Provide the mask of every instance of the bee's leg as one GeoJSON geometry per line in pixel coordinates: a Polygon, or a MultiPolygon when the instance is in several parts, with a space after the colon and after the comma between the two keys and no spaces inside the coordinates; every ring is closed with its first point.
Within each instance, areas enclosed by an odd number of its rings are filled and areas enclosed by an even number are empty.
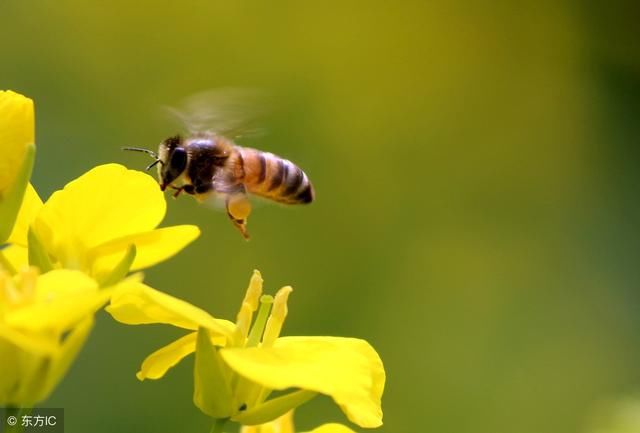
{"type": "Polygon", "coordinates": [[[238,228],[245,239],[249,240],[249,235],[246,226],[248,217],[251,212],[251,204],[247,196],[244,191],[228,194],[225,201],[227,213],[234,226],[238,228]]]}
{"type": "Polygon", "coordinates": [[[174,194],[173,193],[173,198],[177,198],[182,192],[192,195],[194,194],[194,186],[190,184],[185,184],[180,187],[172,186],[170,187],[175,190],[176,190],[174,194]]]}
{"type": "Polygon", "coordinates": [[[173,198],[177,198],[183,190],[184,189],[183,187],[179,187],[171,186],[171,188],[176,190],[174,194],[173,192],[173,198]]]}

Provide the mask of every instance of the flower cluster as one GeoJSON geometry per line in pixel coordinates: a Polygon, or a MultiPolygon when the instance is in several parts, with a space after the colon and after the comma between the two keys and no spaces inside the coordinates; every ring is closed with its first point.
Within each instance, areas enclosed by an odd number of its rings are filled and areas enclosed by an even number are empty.
{"type": "MultiPolygon", "coordinates": [[[[382,425],[381,399],[386,376],[379,356],[368,342],[354,338],[281,336],[292,287],[283,287],[273,296],[264,294],[261,273],[254,271],[235,321],[216,318],[195,306],[145,285],[141,274],[135,273],[172,257],[200,235],[198,227],[187,225],[158,228],[167,210],[164,194],[149,175],[113,163],[96,167],[69,183],[43,202],[29,181],[35,155],[33,101],[11,91],[0,93],[0,149],[5,157],[0,164],[0,353],[0,406],[25,407],[44,401],[60,381],[85,342],[94,322],[94,314],[104,306],[116,321],[131,325],[163,323],[187,330],[184,336],[147,356],[136,376],[141,380],[161,378],[185,357],[195,353],[193,403],[214,421],[213,431],[220,432],[229,420],[242,425],[241,433],[293,433],[293,410],[319,395],[331,397],[350,421],[365,429],[382,425]]],[[[343,433],[353,431],[341,424],[325,424],[312,431],[316,433],[343,433]]]]}
{"type": "Polygon", "coordinates": [[[27,263],[30,251],[29,246],[38,245],[41,252],[40,265],[48,269],[64,268],[80,270],[100,281],[107,281],[118,264],[127,257],[131,248],[135,247],[135,256],[131,257],[130,271],[141,270],[171,257],[200,235],[198,228],[190,225],[156,228],[164,217],[166,210],[166,201],[152,178],[145,174],[116,164],[109,164],[96,167],[56,192],[43,204],[33,189],[29,187],[24,206],[25,220],[21,220],[11,239],[11,265],[21,266],[27,263]]]}
{"type": "Polygon", "coordinates": [[[137,275],[126,278],[129,273],[155,264],[174,255],[200,234],[196,226],[180,226],[156,229],[166,210],[165,200],[154,181],[147,175],[112,164],[97,167],[56,192],[44,204],[29,182],[35,154],[33,101],[21,95],[8,91],[0,93],[0,147],[3,157],[0,168],[0,326],[0,368],[4,373],[0,379],[0,406],[29,406],[44,400],[60,380],[79,351],[93,324],[93,315],[118,291],[133,288],[142,278],[137,275]]]}
{"type": "Polygon", "coordinates": [[[158,323],[168,324],[191,331],[184,336],[153,353],[145,359],[137,375],[140,380],[161,378],[172,367],[188,355],[195,352],[194,375],[194,402],[205,414],[218,419],[230,419],[244,425],[257,425],[273,420],[320,394],[331,397],[351,421],[363,427],[379,427],[382,422],[381,398],[385,380],[383,365],[375,350],[365,340],[336,337],[281,337],[280,333],[287,313],[287,299],[292,290],[289,286],[280,289],[274,297],[262,294],[262,277],[258,271],[254,271],[235,322],[215,318],[197,307],[141,284],[136,289],[115,294],[106,310],[117,320],[130,325],[158,323]],[[276,397],[270,398],[274,391],[285,391],[276,397]]]}

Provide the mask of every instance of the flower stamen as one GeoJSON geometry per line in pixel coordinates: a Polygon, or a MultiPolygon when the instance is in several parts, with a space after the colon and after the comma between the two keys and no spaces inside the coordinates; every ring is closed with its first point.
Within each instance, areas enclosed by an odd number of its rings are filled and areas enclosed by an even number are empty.
{"type": "Polygon", "coordinates": [[[279,336],[288,312],[287,301],[290,294],[293,290],[291,286],[285,286],[280,289],[275,296],[275,298],[270,316],[267,322],[262,341],[262,347],[271,347],[279,336]]]}
{"type": "Polygon", "coordinates": [[[35,289],[36,283],[39,273],[37,268],[29,267],[20,272],[16,277],[12,277],[3,271],[0,271],[0,284],[1,294],[0,299],[6,308],[4,309],[9,309],[24,305],[32,301],[35,296],[35,289]]]}
{"type": "Polygon", "coordinates": [[[262,294],[262,290],[263,280],[259,271],[255,270],[251,278],[239,312],[238,312],[236,320],[238,337],[239,337],[238,341],[244,342],[248,335],[253,317],[253,313],[258,309],[260,297],[262,294]]]}
{"type": "Polygon", "coordinates": [[[274,299],[272,295],[263,295],[260,299],[260,308],[257,316],[249,335],[246,345],[246,347],[254,347],[258,345],[260,341],[264,331],[274,299]]]}

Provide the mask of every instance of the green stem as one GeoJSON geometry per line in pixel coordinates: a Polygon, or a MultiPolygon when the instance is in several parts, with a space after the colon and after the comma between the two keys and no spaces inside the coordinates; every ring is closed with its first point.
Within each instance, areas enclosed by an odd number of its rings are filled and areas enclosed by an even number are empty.
{"type": "Polygon", "coordinates": [[[223,433],[223,428],[226,423],[228,419],[229,418],[218,418],[216,419],[215,419],[211,429],[209,433],[223,433]]]}

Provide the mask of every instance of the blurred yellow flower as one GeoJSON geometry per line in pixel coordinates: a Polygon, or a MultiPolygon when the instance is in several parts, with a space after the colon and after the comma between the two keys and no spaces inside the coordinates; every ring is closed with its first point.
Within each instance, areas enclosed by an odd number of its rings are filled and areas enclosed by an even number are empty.
{"type": "Polygon", "coordinates": [[[197,226],[184,225],[161,228],[156,228],[164,217],[166,210],[166,201],[155,180],[147,174],[115,164],[106,164],[94,168],[55,193],[42,205],[34,190],[28,193],[17,225],[10,240],[16,248],[7,252],[13,265],[18,268],[26,264],[26,249],[29,243],[28,229],[30,224],[35,238],[51,261],[53,267],[81,270],[102,282],[123,259],[131,246],[135,246],[136,254],[130,269],[134,271],[149,267],[174,255],[200,235],[197,226]]]}
{"type": "MultiPolygon", "coordinates": [[[[252,426],[243,426],[240,431],[240,433],[295,433],[295,430],[293,420],[293,409],[280,417],[268,423],[252,426]]],[[[335,423],[329,423],[316,428],[306,433],[355,433],[353,430],[343,425],[335,423]]]]}
{"type": "MultiPolygon", "coordinates": [[[[45,399],[62,378],[81,348],[93,324],[93,315],[107,300],[114,289],[99,290],[98,285],[93,279],[78,271],[66,270],[56,270],[40,275],[35,268],[27,268],[12,276],[0,269],[0,372],[0,406],[28,407],[45,399]]],[[[126,289],[126,285],[138,280],[127,279],[117,289],[126,289]]]]}
{"type": "Polygon", "coordinates": [[[587,433],[636,433],[640,432],[640,398],[636,395],[629,395],[624,397],[619,397],[613,400],[605,400],[601,401],[591,410],[589,415],[587,433]]]}
{"type": "Polygon", "coordinates": [[[34,115],[33,100],[11,91],[0,91],[0,152],[2,156],[0,160],[0,243],[5,242],[12,230],[15,219],[17,213],[32,170],[35,153],[34,134],[34,115]]]}
{"type": "Polygon", "coordinates": [[[262,295],[262,277],[255,270],[235,323],[214,318],[201,309],[141,284],[135,289],[115,295],[106,309],[117,321],[128,324],[165,323],[193,331],[147,357],[137,375],[140,380],[161,378],[173,366],[189,354],[196,352],[194,372],[194,403],[205,413],[217,419],[230,419],[244,425],[256,425],[271,421],[320,394],[330,396],[352,422],[362,427],[376,427],[382,424],[381,396],[384,388],[385,374],[382,362],[374,349],[363,339],[328,337],[279,337],[287,312],[287,298],[293,289],[284,286],[274,297],[262,295]],[[275,397],[270,398],[272,391],[285,391],[275,397]]]}

